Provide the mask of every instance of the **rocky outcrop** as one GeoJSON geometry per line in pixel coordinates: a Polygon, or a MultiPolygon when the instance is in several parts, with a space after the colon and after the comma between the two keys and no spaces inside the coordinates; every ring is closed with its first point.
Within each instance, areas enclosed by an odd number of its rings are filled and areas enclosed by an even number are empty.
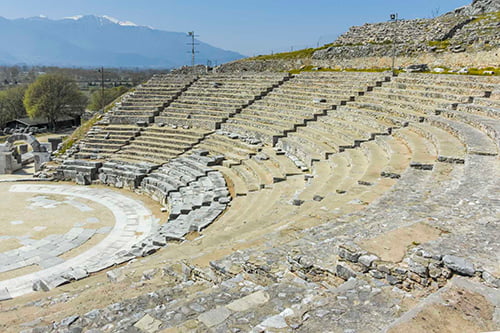
{"type": "MultiPolygon", "coordinates": [[[[346,59],[365,57],[374,57],[393,56],[393,40],[396,44],[395,51],[397,56],[404,56],[416,54],[435,53],[457,53],[469,51],[477,51],[494,49],[500,47],[500,38],[497,33],[499,22],[497,14],[484,14],[480,16],[470,16],[460,12],[456,14],[450,13],[437,18],[431,19],[404,20],[396,22],[386,22],[352,27],[344,34],[339,37],[330,47],[316,51],[313,55],[313,59],[323,60],[328,59],[346,59]]],[[[474,13],[482,11],[476,9],[474,13]]]]}
{"type": "Polygon", "coordinates": [[[479,15],[487,13],[497,12],[500,11],[500,2],[497,0],[473,0],[472,4],[459,8],[452,12],[452,14],[467,15],[479,15]]]}

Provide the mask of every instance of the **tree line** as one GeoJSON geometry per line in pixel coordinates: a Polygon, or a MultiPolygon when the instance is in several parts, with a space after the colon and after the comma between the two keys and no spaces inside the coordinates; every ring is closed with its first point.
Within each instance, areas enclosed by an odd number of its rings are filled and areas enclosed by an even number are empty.
{"type": "Polygon", "coordinates": [[[38,76],[34,82],[30,84],[22,84],[0,91],[0,128],[5,127],[6,123],[14,119],[29,116],[30,118],[41,117],[47,120],[51,129],[55,129],[57,119],[66,116],[76,117],[81,115],[87,107],[91,111],[96,111],[109,104],[128,90],[126,87],[119,87],[107,88],[103,90],[97,89],[88,96],[81,91],[75,81],[67,76],[59,73],[51,73],[38,76]]]}

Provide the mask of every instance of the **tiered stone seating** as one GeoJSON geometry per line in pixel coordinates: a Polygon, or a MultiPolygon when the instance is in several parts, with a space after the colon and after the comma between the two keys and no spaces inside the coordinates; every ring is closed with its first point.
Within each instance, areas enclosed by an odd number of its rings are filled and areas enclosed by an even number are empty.
{"type": "Polygon", "coordinates": [[[101,183],[106,185],[134,190],[140,186],[142,180],[150,173],[157,168],[157,165],[146,162],[136,162],[132,163],[116,160],[110,160],[112,161],[105,162],[99,170],[99,174],[98,177],[101,183]]]}
{"type": "Polygon", "coordinates": [[[225,211],[227,205],[231,199],[224,178],[221,173],[212,170],[197,180],[189,183],[186,187],[181,187],[178,192],[173,192],[169,194],[168,199],[170,210],[170,216],[168,221],[160,229],[159,236],[163,237],[167,240],[181,240],[188,233],[194,231],[198,232],[205,228],[210,224],[221,214],[225,211]]]}
{"type": "Polygon", "coordinates": [[[372,92],[358,98],[352,102],[348,103],[349,108],[363,114],[367,112],[372,115],[374,111],[396,120],[401,120],[421,122],[429,115],[433,114],[437,108],[446,108],[451,109],[456,108],[457,104],[471,102],[474,97],[483,97],[494,87],[489,78],[480,78],[445,75],[402,74],[381,86],[374,88],[372,92]]]}
{"type": "Polygon", "coordinates": [[[376,73],[370,73],[362,74],[326,72],[324,73],[304,73],[297,75],[292,79],[270,93],[263,99],[256,102],[226,122],[221,128],[228,131],[257,138],[268,144],[275,144],[277,138],[281,137],[290,132],[294,132],[298,126],[303,126],[309,121],[314,121],[320,116],[324,115],[335,106],[344,104],[356,96],[365,92],[368,88],[376,85],[378,81],[384,80],[384,74],[376,73]]]}
{"type": "MultiPolygon", "coordinates": [[[[159,227],[156,234],[145,241],[152,246],[162,246],[169,240],[184,240],[186,233],[199,231],[215,219],[219,219],[205,239],[153,261],[165,263],[160,284],[174,275],[173,287],[157,290],[88,314],[79,313],[69,318],[79,326],[87,328],[113,327],[117,329],[148,327],[167,329],[227,330],[232,328],[263,331],[274,328],[288,330],[298,327],[310,331],[341,324],[338,329],[362,330],[369,327],[381,332],[387,328],[387,319],[396,324],[426,310],[429,303],[436,302],[441,306],[452,297],[476,301],[468,296],[474,290],[494,296],[499,283],[497,250],[499,246],[497,231],[499,182],[498,101],[495,92],[498,78],[484,78],[422,75],[406,75],[375,89],[373,102],[381,108],[363,108],[355,101],[331,110],[285,137],[298,144],[280,147],[311,159],[311,174],[302,175],[289,159],[263,137],[262,142],[251,147],[235,136],[237,127],[212,134],[196,146],[207,149],[194,155],[175,158],[143,179],[139,188],[171,209],[169,221],[159,227]],[[348,241],[362,247],[379,237],[383,238],[367,265],[362,251],[353,259],[347,259],[344,244],[348,241]],[[376,251],[388,252],[399,246],[403,248],[401,258],[385,259],[376,251]],[[210,167],[221,162],[219,154],[234,162],[210,167]],[[233,195],[230,209],[221,215],[229,201],[229,194],[233,195]],[[399,235],[410,240],[401,240],[390,233],[403,230],[399,235]],[[408,311],[402,318],[400,306],[403,302],[408,311]],[[418,225],[423,228],[413,234],[410,228],[418,225]],[[450,255],[457,259],[455,263],[445,262],[450,255]],[[437,235],[421,235],[430,230],[437,235]],[[359,313],[371,314],[360,319],[359,313]],[[441,292],[426,297],[441,288],[441,292]],[[410,295],[415,301],[406,302],[410,295]]],[[[67,321],[52,327],[68,327],[67,321]]],[[[371,91],[358,98],[367,100],[371,91]]],[[[253,136],[242,132],[245,141],[253,136]]],[[[146,251],[138,246],[140,255],[146,251]]]]}
{"type": "Polygon", "coordinates": [[[202,140],[202,139],[211,132],[204,129],[195,128],[171,127],[161,127],[153,125],[142,130],[140,136],[136,137],[130,144],[123,147],[118,153],[113,155],[113,159],[128,162],[135,162],[133,163],[146,162],[156,164],[162,164],[190,149],[202,140]]]}
{"type": "Polygon", "coordinates": [[[250,157],[258,153],[262,148],[262,144],[258,140],[256,141],[230,133],[219,130],[208,136],[197,145],[196,144],[196,149],[201,149],[209,151],[210,155],[222,155],[225,159],[223,163],[227,166],[238,164],[241,164],[241,161],[250,157]]]}
{"type": "Polygon", "coordinates": [[[210,129],[211,130],[217,129],[220,123],[257,99],[262,98],[267,92],[287,79],[288,77],[283,74],[275,73],[261,73],[257,74],[215,74],[203,76],[176,100],[161,112],[160,116],[155,118],[156,123],[162,122],[171,125],[185,125],[210,129]]]}
{"type": "Polygon", "coordinates": [[[91,161],[83,160],[73,160],[69,159],[64,161],[57,169],[56,174],[56,178],[62,180],[70,180],[75,182],[80,185],[90,185],[93,180],[97,180],[99,170],[102,166],[102,162],[91,161]]]}
{"type": "Polygon", "coordinates": [[[244,196],[251,192],[258,191],[262,189],[271,187],[274,184],[284,181],[290,176],[298,175],[302,173],[293,163],[290,159],[283,155],[278,155],[276,151],[267,147],[262,147],[260,152],[241,160],[237,164],[234,160],[233,163],[225,163],[225,160],[222,166],[216,166],[215,168],[225,175],[228,184],[231,192],[234,197],[239,196],[244,196]]]}
{"type": "Polygon", "coordinates": [[[140,86],[132,93],[128,95],[117,109],[113,110],[113,114],[109,117],[111,123],[118,124],[134,124],[138,121],[143,121],[150,123],[154,121],[154,117],[158,115],[163,108],[168,105],[192,84],[196,79],[196,77],[187,75],[174,75],[169,74],[165,75],[156,75],[146,83],[140,86]]]}
{"type": "Polygon", "coordinates": [[[210,167],[221,162],[219,157],[208,157],[206,151],[195,150],[193,154],[173,159],[145,177],[140,186],[141,190],[163,205],[168,205],[170,214],[168,221],[162,225],[156,235],[152,236],[155,242],[164,242],[168,240],[181,240],[188,232],[201,230],[214,221],[225,209],[230,200],[229,192],[222,174],[210,167]]]}
{"type": "Polygon", "coordinates": [[[163,204],[167,202],[168,195],[172,192],[177,192],[179,188],[187,185],[187,184],[196,180],[202,176],[206,176],[213,169],[209,167],[220,163],[222,158],[216,157],[208,157],[206,151],[194,151],[191,155],[179,157],[170,161],[163,165],[157,170],[144,178],[141,184],[141,189],[155,200],[163,204]]]}
{"type": "Polygon", "coordinates": [[[86,135],[79,145],[79,152],[74,155],[74,158],[79,159],[105,159],[107,158],[119,150],[124,146],[130,143],[135,137],[139,135],[141,128],[133,125],[109,125],[105,126],[97,125],[92,128],[86,135]]]}

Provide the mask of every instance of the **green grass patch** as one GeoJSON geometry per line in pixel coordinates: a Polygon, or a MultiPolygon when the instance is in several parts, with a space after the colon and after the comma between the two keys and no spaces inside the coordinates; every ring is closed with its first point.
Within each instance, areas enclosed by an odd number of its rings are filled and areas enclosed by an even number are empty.
{"type": "Polygon", "coordinates": [[[442,41],[429,41],[428,44],[431,47],[435,47],[438,49],[447,49],[450,45],[451,44],[449,40],[446,40],[442,41]]]}
{"type": "Polygon", "coordinates": [[[444,72],[438,72],[432,71],[426,72],[432,74],[454,75],[466,75],[485,76],[500,76],[500,67],[496,67],[474,68],[468,68],[468,73],[458,73],[454,71],[449,68],[442,67],[438,67],[444,69],[444,72]],[[484,72],[492,72],[495,74],[489,74],[484,72]]]}
{"type": "Polygon", "coordinates": [[[496,12],[494,12],[480,15],[476,16],[472,22],[471,23],[473,24],[484,20],[499,21],[500,21],[500,11],[496,12]]]}
{"type": "MultiPolygon", "coordinates": [[[[363,43],[343,44],[329,43],[317,48],[310,48],[304,49],[288,52],[284,52],[267,55],[260,55],[253,57],[242,59],[242,61],[267,60],[289,60],[298,59],[311,58],[316,51],[325,49],[331,47],[349,47],[366,45],[363,43]]],[[[382,42],[368,42],[368,44],[375,45],[385,45],[393,43],[389,40],[382,42]]]]}
{"type": "Polygon", "coordinates": [[[62,147],[59,152],[58,155],[64,154],[71,146],[82,139],[86,134],[97,122],[99,120],[103,117],[99,114],[95,114],[92,118],[85,122],[81,125],[68,137],[63,141],[62,146],[62,147]]]}
{"type": "MultiPolygon", "coordinates": [[[[102,114],[95,114],[92,118],[85,122],[81,125],[68,137],[63,141],[62,147],[58,155],[64,154],[63,153],[77,142],[84,138],[87,132],[102,118],[102,114]]],[[[104,113],[108,112],[114,107],[117,102],[121,101],[121,100],[125,94],[132,92],[136,89],[132,88],[125,93],[119,96],[104,108],[104,113]]]]}

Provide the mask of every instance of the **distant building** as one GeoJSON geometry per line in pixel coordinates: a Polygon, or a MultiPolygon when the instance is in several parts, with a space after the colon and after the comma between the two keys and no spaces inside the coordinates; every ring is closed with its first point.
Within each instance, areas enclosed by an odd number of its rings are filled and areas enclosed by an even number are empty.
{"type": "MultiPolygon", "coordinates": [[[[22,118],[15,119],[6,123],[6,128],[14,128],[12,129],[21,128],[31,127],[44,128],[49,128],[49,123],[46,118],[41,117],[37,117],[32,119],[28,117],[22,118]]],[[[59,118],[56,122],[57,128],[69,127],[74,126],[80,126],[80,117],[63,116],[59,118]]]]}

